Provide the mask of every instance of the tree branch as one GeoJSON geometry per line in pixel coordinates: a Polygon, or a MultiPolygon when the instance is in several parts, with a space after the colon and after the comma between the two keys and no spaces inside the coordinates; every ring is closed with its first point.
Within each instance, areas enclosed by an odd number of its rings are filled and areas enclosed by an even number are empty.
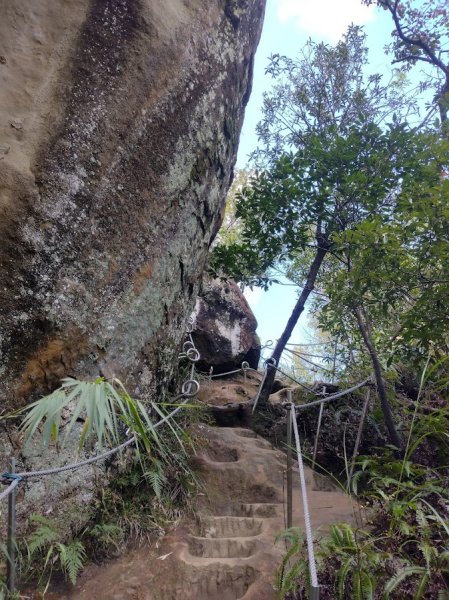
{"type": "Polygon", "coordinates": [[[391,64],[395,64],[406,61],[410,60],[414,60],[418,61],[425,62],[434,66],[435,66],[434,61],[429,58],[421,56],[418,56],[410,54],[411,55],[404,55],[403,57],[393,60],[391,64]]]}
{"type": "Polygon", "coordinates": [[[390,0],[381,0],[380,4],[388,9],[392,16],[399,38],[406,44],[410,46],[415,46],[421,49],[429,58],[432,64],[444,72],[447,77],[449,74],[449,67],[446,66],[431,49],[429,45],[424,42],[421,38],[414,38],[407,35],[404,31],[399,19],[398,13],[397,12],[399,0],[395,0],[393,7],[390,0]]]}

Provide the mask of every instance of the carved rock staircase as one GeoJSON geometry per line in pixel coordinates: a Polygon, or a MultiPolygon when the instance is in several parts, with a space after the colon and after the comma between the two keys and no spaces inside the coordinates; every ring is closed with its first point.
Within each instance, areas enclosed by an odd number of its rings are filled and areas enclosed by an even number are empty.
{"type": "MultiPolygon", "coordinates": [[[[204,449],[196,460],[204,491],[199,497],[196,521],[178,528],[165,538],[155,558],[139,551],[85,576],[72,594],[65,597],[74,600],[269,600],[275,599],[274,576],[286,547],[282,544],[274,545],[276,534],[284,528],[284,481],[285,455],[248,429],[238,428],[217,428],[204,425],[203,430],[205,440],[204,449]]],[[[309,469],[307,479],[312,522],[315,532],[318,525],[322,528],[333,522],[353,520],[352,506],[348,497],[333,488],[326,479],[318,479],[309,469]]],[[[294,476],[294,524],[301,526],[303,521],[298,478],[294,476]]]]}

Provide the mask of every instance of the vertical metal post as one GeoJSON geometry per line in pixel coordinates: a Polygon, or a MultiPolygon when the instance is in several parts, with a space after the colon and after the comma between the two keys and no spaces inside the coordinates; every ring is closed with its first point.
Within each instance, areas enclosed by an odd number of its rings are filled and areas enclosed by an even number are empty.
{"type": "Polygon", "coordinates": [[[318,587],[312,587],[311,592],[311,600],[319,600],[320,592],[320,588],[318,587]]]}
{"type": "MultiPolygon", "coordinates": [[[[16,509],[16,487],[10,494],[8,498],[8,516],[7,539],[7,572],[6,577],[7,589],[12,595],[16,590],[16,509]]],[[[14,457],[11,457],[11,473],[15,473],[16,462],[14,457]]]]}
{"type": "Polygon", "coordinates": [[[348,475],[347,487],[349,492],[350,485],[352,478],[355,465],[355,461],[358,455],[359,448],[365,420],[368,409],[370,397],[370,390],[368,387],[363,407],[355,444],[350,468],[350,471],[348,475]]]}
{"type": "Polygon", "coordinates": [[[292,514],[293,492],[292,465],[293,461],[292,460],[292,393],[291,389],[287,389],[287,402],[286,406],[287,414],[287,528],[291,528],[293,524],[292,514]]]}

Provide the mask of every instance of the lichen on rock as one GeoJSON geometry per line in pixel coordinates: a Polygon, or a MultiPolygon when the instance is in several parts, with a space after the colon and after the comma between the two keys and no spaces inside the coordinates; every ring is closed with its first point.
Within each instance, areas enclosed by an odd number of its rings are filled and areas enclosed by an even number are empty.
{"type": "Polygon", "coordinates": [[[226,193],[231,180],[245,104],[250,92],[253,59],[262,24],[265,0],[140,0],[41,0],[4,3],[0,25],[0,142],[0,398],[5,409],[16,408],[54,389],[62,377],[118,376],[132,394],[155,400],[170,381],[185,326],[197,295],[209,247],[220,225],[226,193]]]}
{"type": "Polygon", "coordinates": [[[210,243],[220,224],[225,196],[231,179],[245,103],[249,94],[253,58],[261,28],[264,0],[170,2],[82,0],[74,2],[44,0],[29,7],[27,0],[20,0],[7,7],[0,28],[4,61],[0,66],[4,82],[1,89],[4,143],[11,147],[0,162],[0,180],[3,242],[0,246],[1,302],[0,310],[1,396],[13,407],[55,387],[61,376],[119,376],[133,393],[154,398],[169,376],[186,317],[194,305],[210,243]],[[172,356],[159,360],[165,345],[171,348],[172,356]],[[20,128],[9,125],[20,121],[20,128]]]}

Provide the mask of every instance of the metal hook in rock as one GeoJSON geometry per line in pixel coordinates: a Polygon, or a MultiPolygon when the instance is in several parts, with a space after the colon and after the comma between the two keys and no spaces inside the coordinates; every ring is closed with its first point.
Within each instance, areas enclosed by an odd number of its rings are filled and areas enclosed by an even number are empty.
{"type": "Polygon", "coordinates": [[[195,396],[198,392],[200,388],[200,386],[199,382],[193,379],[189,379],[183,383],[181,390],[183,396],[187,397],[191,397],[195,396]],[[193,389],[192,391],[192,387],[193,385],[193,389]]]}
{"type": "Polygon", "coordinates": [[[198,362],[200,359],[200,354],[198,350],[195,348],[193,347],[188,350],[187,349],[186,355],[189,360],[193,362],[198,362]]]}

